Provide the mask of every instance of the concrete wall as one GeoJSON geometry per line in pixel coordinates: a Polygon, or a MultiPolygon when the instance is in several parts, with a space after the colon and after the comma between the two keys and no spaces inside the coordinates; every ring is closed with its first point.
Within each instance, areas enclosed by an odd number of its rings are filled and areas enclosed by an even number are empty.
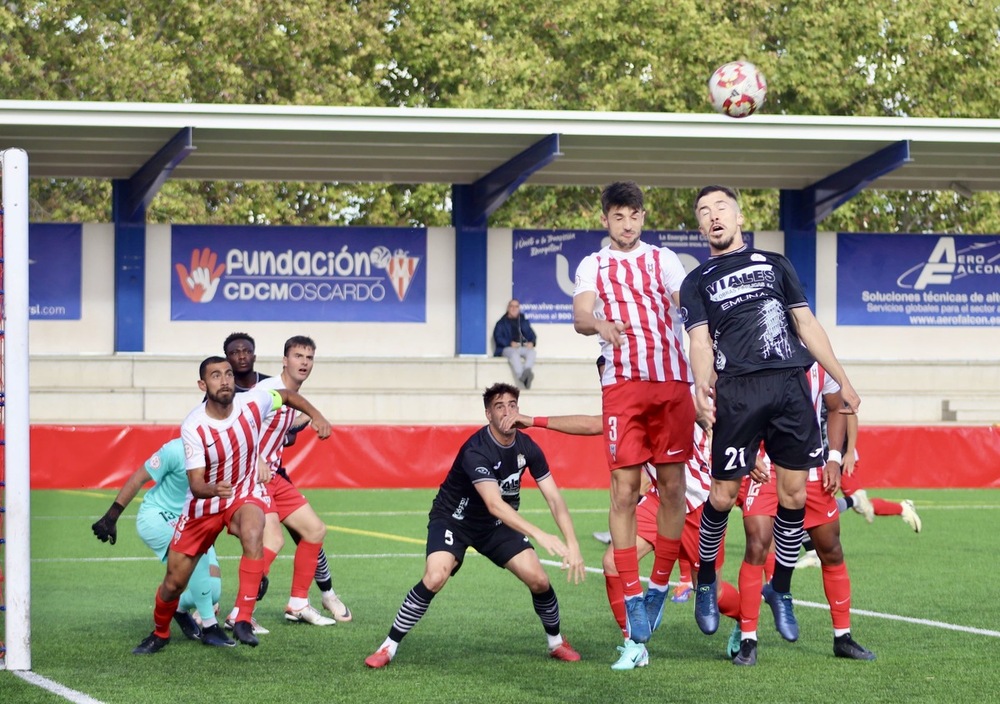
{"type": "MultiPolygon", "coordinates": [[[[85,225],[83,236],[82,320],[76,321],[34,321],[30,323],[32,422],[176,422],[200,399],[195,386],[198,360],[221,351],[222,339],[237,329],[256,337],[260,371],[278,372],[283,341],[293,334],[308,334],[317,341],[317,368],[310,385],[320,402],[330,402],[332,419],[355,423],[464,423],[480,419],[479,393],[489,383],[512,380],[504,362],[490,357],[455,357],[455,234],[451,228],[433,228],[428,232],[427,323],[419,324],[170,321],[169,296],[171,278],[169,226],[149,226],[147,234],[145,353],[114,355],[114,238],[112,225],[85,225]]],[[[836,233],[821,233],[817,244],[818,272],[816,311],[862,397],[865,423],[1000,422],[1000,366],[997,362],[1000,334],[996,329],[964,328],[840,327],[836,326],[836,233]]],[[[599,404],[592,367],[599,343],[576,333],[570,324],[540,324],[536,381],[529,395],[535,413],[598,412],[599,404]]],[[[512,291],[512,230],[499,228],[489,231],[486,336],[517,291],[512,291]]],[[[756,232],[758,248],[784,251],[781,232],[756,232]]]]}

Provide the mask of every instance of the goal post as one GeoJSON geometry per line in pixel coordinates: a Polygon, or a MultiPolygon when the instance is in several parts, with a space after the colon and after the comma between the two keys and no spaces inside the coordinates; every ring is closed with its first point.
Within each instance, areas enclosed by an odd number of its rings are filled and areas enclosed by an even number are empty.
{"type": "Polygon", "coordinates": [[[29,218],[28,157],[23,149],[8,149],[0,152],[2,164],[2,285],[0,289],[0,349],[2,353],[2,408],[2,462],[0,474],[4,484],[0,517],[3,543],[0,547],[0,574],[5,591],[3,598],[6,652],[1,665],[9,670],[31,670],[30,584],[29,360],[28,229],[29,218]]]}

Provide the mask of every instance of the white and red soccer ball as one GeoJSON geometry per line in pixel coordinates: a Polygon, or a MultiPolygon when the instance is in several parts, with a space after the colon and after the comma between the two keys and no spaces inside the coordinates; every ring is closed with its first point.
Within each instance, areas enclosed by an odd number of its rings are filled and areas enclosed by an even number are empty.
{"type": "Polygon", "coordinates": [[[709,96],[714,109],[723,114],[735,118],[742,118],[753,114],[764,104],[767,88],[764,76],[753,64],[743,61],[736,61],[722,65],[713,72],[708,81],[709,96]]]}

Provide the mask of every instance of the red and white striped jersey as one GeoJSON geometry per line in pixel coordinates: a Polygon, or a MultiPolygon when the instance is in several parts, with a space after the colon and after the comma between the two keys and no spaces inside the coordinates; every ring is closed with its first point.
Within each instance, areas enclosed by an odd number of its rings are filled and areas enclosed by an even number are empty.
{"type": "Polygon", "coordinates": [[[619,349],[602,339],[602,351],[607,363],[601,385],[608,386],[624,380],[653,381],[694,381],[684,352],[682,326],[671,295],[678,293],[685,276],[684,268],[676,254],[669,249],[642,242],[633,252],[623,252],[606,247],[584,259],[577,269],[574,296],[584,292],[595,292],[597,297],[594,313],[598,319],[628,323],[628,327],[622,335],[624,342],[619,349]]]}
{"type": "MultiPolygon", "coordinates": [[[[296,410],[286,406],[281,406],[273,415],[271,419],[262,432],[259,444],[260,455],[264,462],[268,464],[273,472],[277,471],[281,466],[285,435],[294,423],[296,410]]],[[[277,390],[286,388],[281,376],[273,376],[259,381],[255,388],[271,390],[277,390]]]]}
{"type": "MultiPolygon", "coordinates": [[[[695,424],[694,437],[694,452],[686,464],[685,471],[686,488],[685,489],[686,513],[691,513],[698,509],[707,500],[711,484],[710,440],[708,435],[699,425],[695,424]]],[[[647,463],[642,466],[652,483],[650,490],[658,494],[656,479],[656,469],[654,465],[647,463]]]]}
{"type": "Polygon", "coordinates": [[[234,395],[232,410],[228,418],[220,420],[208,417],[204,403],[192,411],[182,423],[181,432],[185,455],[185,469],[188,471],[205,467],[205,483],[231,482],[234,494],[227,498],[195,499],[189,488],[183,513],[191,519],[224,512],[236,499],[251,496],[264,497],[263,487],[257,481],[258,448],[262,431],[270,421],[275,411],[281,404],[281,398],[272,391],[257,388],[234,395]]]}

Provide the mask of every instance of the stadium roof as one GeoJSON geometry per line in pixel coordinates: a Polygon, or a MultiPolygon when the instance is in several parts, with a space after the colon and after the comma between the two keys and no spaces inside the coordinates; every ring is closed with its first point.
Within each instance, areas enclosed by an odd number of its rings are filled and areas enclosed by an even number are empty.
{"type": "Polygon", "coordinates": [[[615,113],[602,112],[319,107],[85,102],[0,101],[0,149],[18,147],[28,151],[31,177],[129,179],[182,130],[188,130],[191,151],[174,166],[172,179],[472,184],[541,140],[558,134],[558,155],[530,174],[525,183],[540,185],[600,185],[616,179],[634,179],[644,186],[691,187],[715,181],[743,188],[803,189],[902,140],[909,143],[909,161],[877,178],[869,187],[897,190],[916,189],[971,191],[1000,191],[1000,120],[842,117],[758,115],[740,121],[714,114],[615,113]]]}

